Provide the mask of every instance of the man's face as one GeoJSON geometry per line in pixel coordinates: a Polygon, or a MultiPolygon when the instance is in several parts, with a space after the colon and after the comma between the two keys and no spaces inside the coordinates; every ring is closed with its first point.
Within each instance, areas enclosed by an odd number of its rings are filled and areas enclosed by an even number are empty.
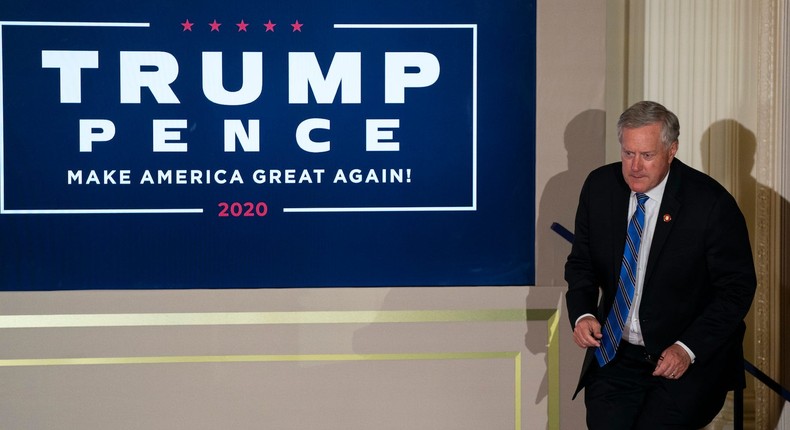
{"type": "Polygon", "coordinates": [[[641,193],[649,191],[660,183],[668,172],[670,165],[677,151],[678,141],[673,142],[667,150],[661,142],[661,123],[654,123],[649,125],[637,128],[624,128],[622,133],[621,150],[622,167],[624,179],[632,191],[641,193]]]}

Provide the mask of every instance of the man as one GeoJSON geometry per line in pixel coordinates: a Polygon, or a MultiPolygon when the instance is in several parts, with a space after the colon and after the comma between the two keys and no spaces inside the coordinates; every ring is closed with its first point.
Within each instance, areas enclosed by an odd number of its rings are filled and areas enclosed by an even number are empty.
{"type": "Polygon", "coordinates": [[[698,429],[708,424],[722,407],[727,391],[744,386],[742,342],[745,327],[743,320],[750,307],[757,284],[745,220],[732,196],[716,181],[677,160],[679,125],[676,116],[658,103],[644,101],[629,107],[618,120],[618,137],[621,147],[621,161],[593,170],[582,187],[575,223],[575,240],[565,268],[567,306],[576,344],[587,350],[576,395],[584,387],[589,429],[698,429]]]}

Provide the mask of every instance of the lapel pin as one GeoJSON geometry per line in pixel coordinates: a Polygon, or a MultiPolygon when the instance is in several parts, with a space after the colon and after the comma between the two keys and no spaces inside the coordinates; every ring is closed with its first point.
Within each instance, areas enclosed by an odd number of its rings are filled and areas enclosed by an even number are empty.
{"type": "Polygon", "coordinates": [[[670,214],[664,214],[663,216],[663,220],[665,223],[670,222],[672,218],[670,214]]]}

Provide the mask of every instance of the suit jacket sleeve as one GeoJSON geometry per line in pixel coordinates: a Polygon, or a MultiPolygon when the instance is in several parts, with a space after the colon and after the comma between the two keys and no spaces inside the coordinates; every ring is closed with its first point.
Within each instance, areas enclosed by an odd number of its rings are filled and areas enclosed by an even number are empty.
{"type": "Polygon", "coordinates": [[[605,317],[609,306],[613,300],[616,282],[615,271],[619,270],[619,261],[616,256],[622,257],[623,245],[625,240],[628,199],[630,192],[623,182],[619,167],[615,165],[609,165],[598,169],[589,175],[582,188],[575,220],[575,238],[565,266],[565,278],[568,284],[566,300],[570,322],[573,327],[578,317],[586,313],[594,314],[601,322],[605,317]],[[599,304],[599,293],[604,297],[599,304]],[[620,216],[612,216],[615,212],[620,216]]]}
{"type": "MultiPolygon", "coordinates": [[[[716,360],[723,347],[739,341],[744,319],[750,307],[756,286],[753,260],[745,221],[734,199],[727,191],[716,184],[709,186],[716,192],[710,192],[693,203],[685,203],[677,216],[677,225],[673,226],[663,246],[652,248],[644,294],[644,303],[640,313],[646,345],[651,341],[658,350],[678,339],[690,348],[701,362],[716,360]]],[[[688,186],[690,192],[700,191],[688,186]]]]}
{"type": "Polygon", "coordinates": [[[594,281],[596,277],[590,260],[589,227],[587,215],[589,203],[589,179],[584,184],[580,196],[575,219],[575,234],[572,250],[565,265],[565,277],[569,287],[566,297],[569,318],[572,328],[580,316],[586,313],[595,314],[599,291],[598,285],[594,281]]]}

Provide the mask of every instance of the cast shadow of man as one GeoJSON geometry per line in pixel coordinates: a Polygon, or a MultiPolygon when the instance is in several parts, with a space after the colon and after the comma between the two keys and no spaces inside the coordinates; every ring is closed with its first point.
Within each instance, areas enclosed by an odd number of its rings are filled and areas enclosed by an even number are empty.
{"type": "Polygon", "coordinates": [[[605,156],[605,133],[606,119],[604,110],[586,110],[573,118],[566,127],[564,134],[564,144],[567,154],[567,169],[549,179],[541,195],[536,231],[536,265],[537,269],[536,286],[552,286],[565,285],[564,276],[564,265],[570,249],[570,243],[550,228],[553,223],[557,223],[572,231],[579,194],[583,183],[590,171],[604,164],[605,156]]]}
{"type": "MultiPolygon", "coordinates": [[[[573,230],[575,215],[579,194],[583,183],[590,171],[604,164],[605,158],[605,137],[606,119],[604,110],[591,109],[579,113],[566,126],[564,134],[564,144],[567,154],[567,169],[549,179],[541,195],[536,230],[536,288],[543,286],[564,286],[564,265],[572,244],[565,238],[551,229],[552,224],[556,223],[571,231],[573,230]]],[[[541,325],[527,324],[525,343],[528,350],[534,354],[545,354],[546,365],[548,369],[547,343],[558,340],[547,339],[546,330],[541,325]]],[[[560,358],[560,369],[576,368],[582,359],[576,360],[578,354],[562,354],[560,358]]],[[[543,378],[534,403],[538,404],[548,396],[548,372],[543,378]]],[[[527,310],[531,307],[529,293],[525,301],[527,310]]],[[[561,316],[559,323],[567,325],[565,318],[561,316]]],[[[561,373],[576,376],[576,371],[561,373]]],[[[557,336],[560,330],[556,330],[553,336],[557,336]]],[[[561,299],[558,307],[564,306],[561,299]]],[[[569,401],[564,396],[561,401],[569,401]]]]}
{"type": "Polygon", "coordinates": [[[725,119],[711,124],[703,134],[700,143],[702,158],[702,170],[725,186],[735,198],[745,217],[751,241],[754,247],[754,228],[756,220],[756,211],[757,181],[752,172],[754,165],[756,149],[756,137],[751,131],[735,120],[725,119]]]}
{"type": "MultiPolygon", "coordinates": [[[[725,186],[735,198],[745,217],[753,250],[757,247],[756,229],[758,222],[759,201],[763,199],[778,202],[782,214],[789,213],[790,205],[786,199],[778,197],[770,187],[760,184],[753,173],[757,148],[757,142],[754,133],[737,121],[730,119],[724,119],[716,122],[709,126],[703,135],[700,143],[704,171],[725,186]]],[[[779,264],[782,270],[780,287],[781,309],[790,309],[790,293],[787,286],[787,267],[790,267],[790,252],[782,239],[779,264]]],[[[755,356],[754,343],[747,338],[743,348],[747,361],[753,361],[755,356]]],[[[747,331],[753,333],[759,322],[755,320],[755,304],[747,317],[747,331]]],[[[788,231],[788,221],[783,219],[780,228],[780,238],[784,239],[788,231]]],[[[790,340],[790,333],[783,330],[781,343],[786,345],[790,340]]],[[[747,387],[760,384],[757,380],[747,375],[747,387]]],[[[790,357],[781,357],[783,368],[790,368],[790,357]]],[[[771,395],[779,404],[781,400],[778,395],[771,395]]],[[[718,416],[710,428],[717,428],[718,416]]],[[[778,422],[768,426],[772,429],[778,422]]],[[[780,417],[771,417],[775,422],[780,417]]]]}

